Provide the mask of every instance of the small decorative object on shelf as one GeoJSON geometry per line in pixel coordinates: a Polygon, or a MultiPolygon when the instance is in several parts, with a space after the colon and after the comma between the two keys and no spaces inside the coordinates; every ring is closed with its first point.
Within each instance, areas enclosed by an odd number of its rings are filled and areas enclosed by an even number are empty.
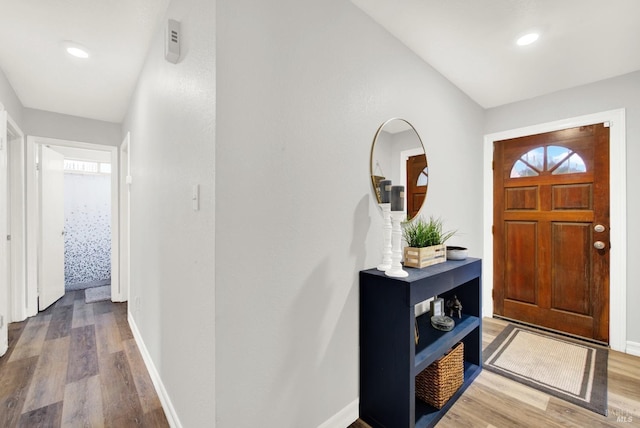
{"type": "Polygon", "coordinates": [[[390,207],[390,203],[380,203],[380,208],[381,206],[383,217],[383,258],[381,263],[376,268],[381,271],[385,271],[391,268],[392,248],[392,228],[390,207]]]}
{"type": "Polygon", "coordinates": [[[446,249],[446,254],[447,260],[463,260],[467,258],[468,254],[468,250],[466,247],[454,246],[447,246],[446,249]]]}
{"type": "Polygon", "coordinates": [[[444,315],[444,300],[441,298],[436,297],[438,296],[434,296],[433,300],[430,303],[430,310],[431,316],[439,316],[444,315]]]}
{"type": "Polygon", "coordinates": [[[404,211],[397,211],[393,210],[393,204],[392,207],[391,215],[392,227],[392,246],[391,267],[384,271],[386,276],[395,277],[399,277],[403,278],[408,276],[408,272],[402,269],[401,261],[402,257],[401,241],[402,233],[400,224],[405,215],[404,211]]]}
{"type": "Polygon", "coordinates": [[[453,319],[445,315],[438,316],[431,316],[431,324],[435,329],[443,331],[450,331],[454,328],[455,324],[453,319]]]}
{"type": "Polygon", "coordinates": [[[461,318],[462,310],[462,305],[460,301],[458,299],[456,295],[454,295],[453,299],[448,300],[447,303],[447,307],[449,311],[449,317],[453,317],[456,313],[458,318],[461,318]]]}
{"type": "Polygon", "coordinates": [[[447,261],[446,260],[446,252],[444,242],[454,235],[457,231],[443,231],[443,224],[442,219],[431,217],[428,222],[418,217],[403,224],[403,236],[408,245],[404,250],[404,264],[409,267],[422,268],[447,261]]]}

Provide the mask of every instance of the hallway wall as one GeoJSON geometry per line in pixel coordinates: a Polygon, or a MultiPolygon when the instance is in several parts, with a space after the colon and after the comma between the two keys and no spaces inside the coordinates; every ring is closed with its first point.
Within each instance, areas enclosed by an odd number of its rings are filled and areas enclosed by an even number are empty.
{"type": "Polygon", "coordinates": [[[22,128],[23,112],[23,106],[16,94],[7,77],[2,69],[0,69],[0,103],[2,103],[9,114],[18,125],[18,126],[22,128]]]}
{"type": "Polygon", "coordinates": [[[348,1],[218,0],[217,66],[216,205],[216,387],[218,427],[346,427],[358,414],[358,271],[380,263],[382,244],[382,217],[373,199],[369,172],[370,146],[379,124],[392,117],[403,117],[412,123],[424,141],[430,167],[430,182],[424,214],[444,217],[447,227],[458,229],[457,243],[470,247],[470,255],[482,256],[481,215],[474,215],[482,205],[482,141],[483,109],[348,1]]]}
{"type": "Polygon", "coordinates": [[[117,146],[122,142],[121,124],[96,120],[29,108],[25,108],[23,116],[24,121],[23,132],[28,135],[52,138],[110,146],[117,146]]]}
{"type": "Polygon", "coordinates": [[[122,141],[127,131],[131,132],[132,183],[131,188],[131,254],[130,311],[182,427],[212,427],[215,423],[215,283],[214,181],[215,167],[215,0],[172,0],[165,17],[181,22],[181,57],[176,65],[164,60],[163,42],[164,28],[158,28],[151,45],[118,140],[122,141]],[[192,193],[195,184],[199,186],[200,201],[198,211],[193,210],[192,193]]]}

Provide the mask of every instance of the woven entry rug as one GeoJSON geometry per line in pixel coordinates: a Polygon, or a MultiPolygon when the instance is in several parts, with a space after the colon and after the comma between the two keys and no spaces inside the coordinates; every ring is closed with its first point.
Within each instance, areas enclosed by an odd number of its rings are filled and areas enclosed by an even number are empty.
{"type": "Polygon", "coordinates": [[[608,350],[585,343],[559,337],[509,324],[483,352],[484,368],[521,383],[603,415],[607,414],[607,378],[608,350]]]}
{"type": "Polygon", "coordinates": [[[112,287],[109,285],[91,288],[85,289],[85,303],[93,303],[101,301],[111,300],[111,288],[112,287]]]}

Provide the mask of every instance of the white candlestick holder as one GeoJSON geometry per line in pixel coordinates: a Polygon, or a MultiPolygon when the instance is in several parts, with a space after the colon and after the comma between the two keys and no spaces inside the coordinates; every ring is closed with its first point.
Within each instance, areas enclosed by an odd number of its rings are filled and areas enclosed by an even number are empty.
{"type": "Polygon", "coordinates": [[[383,258],[381,263],[376,268],[381,271],[386,271],[391,268],[392,246],[392,225],[391,218],[390,203],[379,203],[382,210],[384,224],[383,225],[383,253],[382,251],[383,258]]]}
{"type": "Polygon", "coordinates": [[[392,277],[407,277],[408,273],[402,269],[401,261],[402,257],[401,239],[402,237],[401,222],[405,216],[404,211],[391,211],[390,215],[392,224],[392,246],[391,267],[385,271],[385,275],[392,277]]]}

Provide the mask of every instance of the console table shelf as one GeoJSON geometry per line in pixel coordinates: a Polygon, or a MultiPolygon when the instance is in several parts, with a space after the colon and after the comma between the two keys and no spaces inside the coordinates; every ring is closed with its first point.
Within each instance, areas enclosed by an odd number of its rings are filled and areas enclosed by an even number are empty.
{"type": "Polygon", "coordinates": [[[375,428],[433,427],[481,371],[482,367],[481,284],[481,259],[468,258],[462,261],[450,261],[421,269],[404,268],[410,275],[405,278],[391,278],[376,269],[360,271],[360,418],[375,428]],[[464,383],[442,409],[433,408],[415,397],[415,377],[459,341],[464,342],[464,383]],[[452,317],[457,325],[449,332],[439,331],[431,326],[429,312],[415,318],[415,305],[429,298],[436,296],[448,299],[456,295],[462,303],[462,318],[452,317]],[[415,345],[414,334],[416,320],[420,337],[419,343],[415,345]]]}

